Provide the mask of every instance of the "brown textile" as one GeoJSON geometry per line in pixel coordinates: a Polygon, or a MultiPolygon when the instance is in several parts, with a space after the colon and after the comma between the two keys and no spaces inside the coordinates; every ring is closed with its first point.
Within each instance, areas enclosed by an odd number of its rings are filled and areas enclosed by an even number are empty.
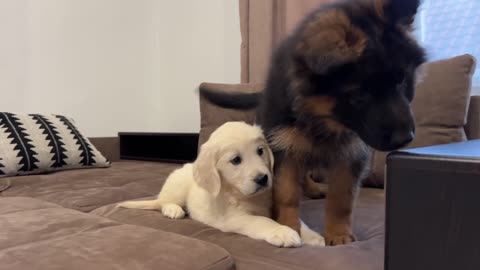
{"type": "MultiPolygon", "coordinates": [[[[200,99],[201,129],[200,128],[198,150],[202,144],[207,141],[211,133],[220,126],[226,122],[231,121],[244,121],[250,124],[253,124],[255,120],[255,110],[245,111],[221,108],[209,102],[201,96],[200,99]]],[[[247,93],[260,92],[264,89],[262,84],[227,84],[203,83],[198,88],[203,89],[225,92],[238,92],[247,93]]]]}
{"type": "MultiPolygon", "coordinates": [[[[140,162],[117,162],[107,169],[60,172],[48,175],[20,177],[12,179],[12,187],[0,193],[0,246],[12,246],[12,253],[0,256],[1,262],[14,263],[20,263],[14,259],[26,257],[25,262],[27,266],[6,268],[9,269],[65,269],[65,258],[76,257],[72,260],[76,266],[83,254],[93,262],[86,269],[109,269],[107,263],[114,264],[117,260],[104,261],[108,258],[122,257],[118,261],[134,269],[149,269],[148,260],[167,259],[175,254],[193,253],[181,258],[184,262],[174,263],[190,263],[198,260],[188,256],[199,256],[208,258],[212,254],[190,248],[190,244],[162,235],[151,240],[137,227],[124,227],[116,222],[153,228],[158,230],[182,235],[213,243],[227,250],[234,257],[236,269],[293,269],[303,269],[336,270],[340,269],[377,270],[383,269],[384,209],[384,199],[383,190],[371,189],[361,189],[354,213],[353,231],[359,241],[350,245],[331,248],[315,248],[307,246],[293,249],[276,248],[263,241],[254,240],[244,236],[232,233],[224,233],[190,219],[174,220],[163,217],[159,211],[155,211],[115,208],[115,202],[146,197],[153,198],[160,190],[167,175],[178,166],[169,164],[140,162]],[[102,219],[98,221],[89,215],[83,214],[48,203],[26,198],[9,198],[16,195],[46,199],[52,202],[57,202],[63,206],[84,211],[95,210],[89,213],[106,217],[113,221],[102,219]],[[153,252],[157,254],[148,258],[142,257],[130,249],[122,250],[133,246],[135,250],[145,246],[144,252],[153,252]],[[38,243],[43,250],[39,249],[31,241],[22,246],[27,249],[21,252],[15,241],[23,241],[39,239],[38,243]],[[17,215],[14,222],[1,223],[9,213],[17,215]],[[52,258],[57,268],[47,268],[45,258],[52,258]],[[141,265],[137,268],[132,267],[125,259],[131,258],[141,265]],[[98,254],[96,258],[91,252],[98,251],[97,246],[103,249],[114,249],[98,254]],[[168,246],[176,243],[181,246],[170,254],[168,246]],[[29,219],[35,222],[20,225],[19,221],[29,219]],[[53,213],[45,208],[56,208],[53,213]],[[12,240],[7,236],[18,235],[12,240]],[[39,268],[30,267],[34,262],[39,268]],[[38,225],[37,229],[31,228],[34,224],[38,225]],[[15,200],[8,204],[6,200],[15,200]],[[143,244],[136,244],[137,240],[143,244]],[[50,222],[45,225],[41,222],[50,222]]],[[[319,233],[324,227],[325,200],[303,200],[301,204],[301,213],[303,220],[319,233]]],[[[218,265],[230,265],[231,259],[226,259],[226,264],[219,260],[218,265]]],[[[162,267],[165,263],[159,262],[156,269],[169,269],[162,267]]],[[[213,254],[225,254],[214,248],[213,254]]],[[[172,265],[184,270],[183,265],[172,265]]],[[[1,255],[10,249],[0,250],[1,255]]]]}
{"type": "Polygon", "coordinates": [[[94,146],[108,159],[112,162],[121,160],[120,159],[120,151],[119,138],[117,137],[96,137],[92,138],[88,138],[94,146]]]}
{"type": "Polygon", "coordinates": [[[241,48],[241,81],[244,83],[263,83],[266,77],[271,54],[275,46],[292,31],[299,21],[308,13],[315,8],[326,3],[335,1],[332,0],[239,0],[240,10],[240,20],[242,41],[241,48]]]}
{"type": "Polygon", "coordinates": [[[224,249],[206,242],[170,233],[137,226],[125,225],[94,215],[79,212],[35,199],[18,197],[0,198],[0,269],[28,270],[33,269],[41,270],[88,269],[116,270],[145,269],[233,269],[233,260],[224,249]]]}
{"type": "MultiPolygon", "coordinates": [[[[429,63],[423,65],[419,69],[418,83],[416,89],[416,94],[412,105],[415,116],[416,124],[416,139],[406,148],[412,148],[463,141],[467,139],[464,128],[467,120],[467,113],[470,99],[472,75],[475,69],[475,59],[470,55],[463,55],[452,58],[429,63]]],[[[385,160],[387,153],[376,151],[373,157],[372,170],[372,174],[367,181],[365,185],[376,187],[384,187],[384,174],[385,160]]]]}
{"type": "MultiPolygon", "coordinates": [[[[300,270],[314,269],[321,270],[348,270],[352,269],[359,270],[383,270],[384,240],[384,197],[383,190],[377,189],[361,189],[354,213],[353,230],[359,241],[348,245],[333,247],[316,247],[304,246],[300,248],[277,248],[263,241],[254,240],[242,235],[231,233],[225,233],[192,220],[188,218],[179,220],[174,220],[163,217],[160,212],[154,211],[116,208],[112,205],[100,208],[92,212],[101,216],[120,222],[135,225],[139,225],[184,235],[213,243],[225,248],[234,258],[236,270],[260,270],[267,269],[300,270]]],[[[313,229],[318,232],[322,232],[324,225],[323,219],[325,206],[325,200],[306,200],[301,203],[302,219],[313,229]]]]}
{"type": "Polygon", "coordinates": [[[84,212],[88,212],[102,206],[126,200],[158,194],[166,178],[178,165],[163,163],[123,161],[113,163],[111,168],[105,169],[94,169],[65,171],[49,174],[18,177],[0,178],[0,186],[10,180],[10,185],[8,189],[0,192],[0,196],[20,196],[37,198],[77,210],[84,212]]]}

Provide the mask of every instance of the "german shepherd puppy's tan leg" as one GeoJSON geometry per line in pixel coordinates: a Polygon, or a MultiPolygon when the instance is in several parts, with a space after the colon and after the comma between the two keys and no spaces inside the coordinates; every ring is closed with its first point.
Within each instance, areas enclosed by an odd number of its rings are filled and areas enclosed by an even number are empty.
{"type": "Polygon", "coordinates": [[[353,175],[349,166],[345,165],[341,165],[334,168],[330,171],[329,178],[328,192],[326,200],[326,211],[324,235],[327,244],[332,246],[351,243],[356,240],[351,228],[352,224],[352,214],[354,203],[358,188],[358,181],[357,177],[353,175]]]}
{"type": "Polygon", "coordinates": [[[307,176],[304,183],[303,184],[303,194],[311,199],[324,199],[328,189],[326,184],[322,183],[316,183],[311,177],[307,176]]]}
{"type": "Polygon", "coordinates": [[[288,226],[300,233],[300,224],[299,207],[301,192],[301,186],[299,182],[300,176],[299,178],[300,172],[299,167],[296,161],[289,157],[283,157],[277,165],[273,187],[274,198],[273,209],[274,219],[281,224],[288,226]]]}

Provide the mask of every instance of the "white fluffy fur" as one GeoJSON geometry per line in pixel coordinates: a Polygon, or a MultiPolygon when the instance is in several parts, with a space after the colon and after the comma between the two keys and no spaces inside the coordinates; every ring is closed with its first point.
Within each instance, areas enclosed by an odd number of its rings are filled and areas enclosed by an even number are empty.
{"type": "Polygon", "coordinates": [[[302,222],[300,238],[297,232],[286,226],[281,225],[270,218],[272,174],[273,164],[273,156],[260,128],[241,122],[228,122],[220,127],[212,134],[207,142],[203,145],[196,161],[185,165],[181,168],[174,171],[168,178],[156,200],[142,201],[131,201],[120,203],[119,207],[155,210],[161,210],[162,214],[172,219],[183,218],[187,208],[191,218],[225,232],[233,232],[245,235],[254,239],[264,240],[273,245],[281,247],[297,247],[304,243],[312,245],[324,245],[323,237],[311,230],[302,222]],[[253,180],[260,174],[268,174],[268,184],[263,189],[253,180]],[[239,165],[234,165],[231,161],[235,156],[240,156],[242,161],[239,165]],[[263,148],[263,154],[259,155],[258,148],[263,148]]]}

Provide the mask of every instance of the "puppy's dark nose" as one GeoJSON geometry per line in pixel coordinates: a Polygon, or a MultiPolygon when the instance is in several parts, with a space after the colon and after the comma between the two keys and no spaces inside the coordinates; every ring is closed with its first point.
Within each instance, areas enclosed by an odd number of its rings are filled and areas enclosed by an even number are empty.
{"type": "Polygon", "coordinates": [[[391,139],[391,145],[395,148],[400,148],[405,146],[411,142],[414,139],[415,135],[413,131],[407,131],[409,132],[399,133],[394,133],[391,139]]]}
{"type": "Polygon", "coordinates": [[[258,175],[255,179],[255,181],[258,185],[263,187],[267,185],[268,181],[268,175],[264,174],[260,174],[262,175],[258,175]]]}

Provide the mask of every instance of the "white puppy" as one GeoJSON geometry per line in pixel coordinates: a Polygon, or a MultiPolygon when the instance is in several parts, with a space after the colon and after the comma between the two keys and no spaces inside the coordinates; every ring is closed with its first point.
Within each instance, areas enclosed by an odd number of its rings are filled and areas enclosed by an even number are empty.
{"type": "Polygon", "coordinates": [[[245,235],[257,240],[264,240],[273,245],[281,247],[297,247],[304,243],[314,245],[324,245],[324,238],[302,223],[301,238],[297,232],[270,219],[272,175],[273,165],[273,155],[259,127],[249,125],[243,122],[228,122],[223,125],[213,132],[208,141],[202,145],[197,161],[185,165],[181,168],[176,170],[169,176],[156,200],[142,201],[131,201],[121,203],[117,206],[128,208],[159,210],[166,216],[174,219],[183,218],[187,208],[191,218],[225,232],[233,232],[245,235]]]}

